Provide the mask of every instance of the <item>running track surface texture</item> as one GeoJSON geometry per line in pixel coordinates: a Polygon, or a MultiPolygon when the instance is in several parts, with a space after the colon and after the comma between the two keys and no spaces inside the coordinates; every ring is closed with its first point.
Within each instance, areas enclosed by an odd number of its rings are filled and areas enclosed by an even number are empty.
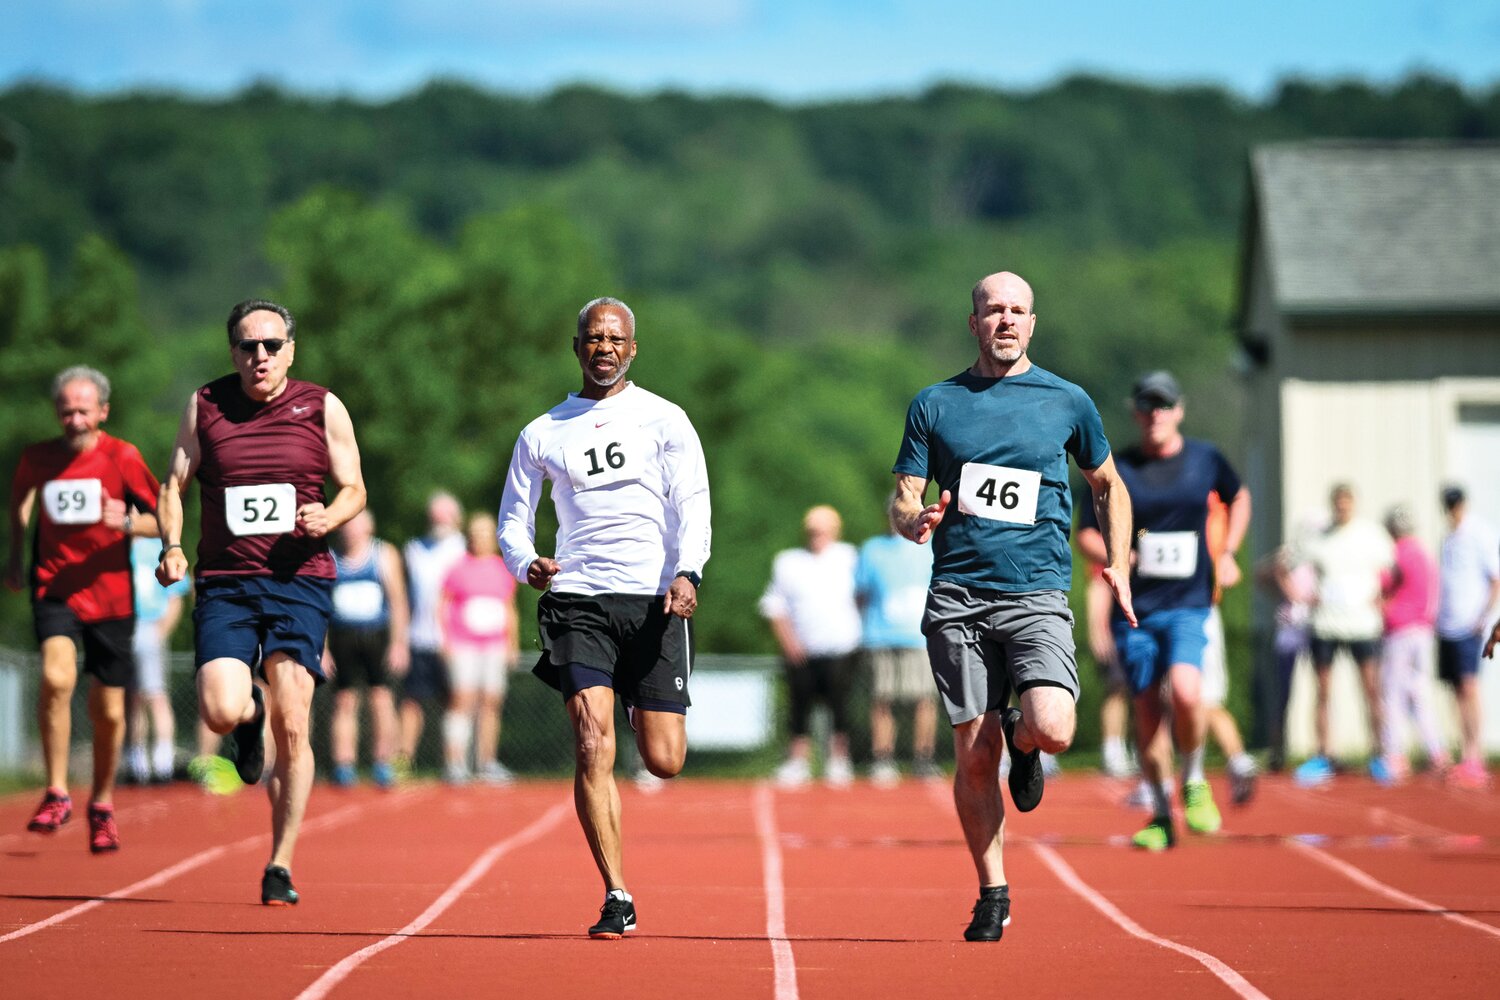
{"type": "Polygon", "coordinates": [[[1247,808],[1225,807],[1224,831],[1151,856],[1125,846],[1144,817],[1121,804],[1126,784],[1076,772],[1050,782],[1040,810],[1009,818],[1007,861],[1014,920],[998,945],[961,941],[976,887],[946,784],[779,790],[761,783],[679,780],[650,795],[622,782],[627,877],[640,913],[639,930],[616,942],[586,938],[603,895],[563,782],[525,782],[503,789],[415,785],[393,793],[316,787],[293,874],[304,901],[291,909],[259,906],[259,875],[268,853],[268,803],[256,789],[217,799],[188,786],[121,790],[116,801],[125,849],[115,855],[90,856],[82,810],[55,836],[25,832],[34,796],[0,798],[0,997],[290,998],[424,996],[755,998],[992,997],[1464,997],[1500,995],[1500,795],[1416,782],[1390,790],[1353,776],[1313,791],[1270,777],[1247,808]]]}

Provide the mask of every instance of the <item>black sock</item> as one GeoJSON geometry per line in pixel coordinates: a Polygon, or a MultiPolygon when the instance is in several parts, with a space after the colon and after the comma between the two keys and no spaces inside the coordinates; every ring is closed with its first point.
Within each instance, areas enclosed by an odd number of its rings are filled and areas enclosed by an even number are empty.
{"type": "Polygon", "coordinates": [[[999,886],[981,886],[980,893],[982,897],[993,896],[997,896],[1008,897],[1008,884],[1004,884],[999,886]]]}

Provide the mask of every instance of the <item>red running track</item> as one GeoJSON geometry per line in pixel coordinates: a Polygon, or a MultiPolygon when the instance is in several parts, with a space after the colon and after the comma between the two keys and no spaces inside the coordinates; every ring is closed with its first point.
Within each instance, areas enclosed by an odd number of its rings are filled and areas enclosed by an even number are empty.
{"type": "Polygon", "coordinates": [[[121,791],[117,805],[125,848],[116,855],[90,856],[81,815],[55,836],[27,833],[32,796],[0,799],[0,996],[285,998],[435,996],[763,998],[994,997],[1013,991],[1033,997],[1466,997],[1500,994],[1500,796],[1419,783],[1386,790],[1354,776],[1313,792],[1270,778],[1251,807],[1225,810],[1225,831],[1157,856],[1124,846],[1143,817],[1120,806],[1123,784],[1076,773],[1051,783],[1038,812],[1011,816],[1007,857],[1014,921],[999,945],[969,945],[960,939],[976,887],[946,786],[783,791],[745,782],[677,781],[652,796],[622,784],[627,876],[640,912],[640,929],[620,943],[587,940],[602,892],[572,811],[570,785],[526,782],[507,789],[418,786],[393,793],[316,789],[294,872],[304,902],[293,909],[258,906],[258,876],[269,850],[267,803],[256,791],[215,799],[188,787],[121,791]]]}

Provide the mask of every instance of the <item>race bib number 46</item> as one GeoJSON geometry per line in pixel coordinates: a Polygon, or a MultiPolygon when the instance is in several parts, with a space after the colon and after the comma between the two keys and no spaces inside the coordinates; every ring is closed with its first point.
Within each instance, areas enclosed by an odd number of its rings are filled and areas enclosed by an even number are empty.
{"type": "Polygon", "coordinates": [[[42,489],[43,505],[49,520],[56,524],[97,524],[102,518],[102,485],[99,479],[49,480],[42,489]]]}
{"type": "Polygon", "coordinates": [[[292,531],[295,525],[296,505],[295,487],[291,484],[275,484],[229,487],[225,489],[225,518],[231,533],[237,536],[280,534],[292,531]]]}
{"type": "Polygon", "coordinates": [[[1023,525],[1035,524],[1041,477],[1039,472],[971,462],[964,465],[961,474],[958,498],[960,512],[977,517],[1023,525]]]}
{"type": "Polygon", "coordinates": [[[1198,534],[1192,531],[1173,532],[1147,532],[1139,536],[1137,543],[1137,567],[1139,575],[1144,578],[1173,579],[1186,579],[1193,576],[1197,568],[1198,548],[1198,534]]]}

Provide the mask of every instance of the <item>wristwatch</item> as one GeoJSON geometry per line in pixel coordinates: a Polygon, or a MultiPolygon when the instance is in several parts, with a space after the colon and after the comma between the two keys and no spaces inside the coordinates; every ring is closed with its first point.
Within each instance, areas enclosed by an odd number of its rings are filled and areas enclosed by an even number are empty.
{"type": "Polygon", "coordinates": [[[126,514],[123,519],[123,523],[122,528],[124,536],[129,537],[132,535],[132,515],[126,514]]]}
{"type": "Polygon", "coordinates": [[[675,578],[685,578],[697,589],[701,588],[702,578],[699,573],[689,570],[681,570],[675,574],[675,578]]]}

